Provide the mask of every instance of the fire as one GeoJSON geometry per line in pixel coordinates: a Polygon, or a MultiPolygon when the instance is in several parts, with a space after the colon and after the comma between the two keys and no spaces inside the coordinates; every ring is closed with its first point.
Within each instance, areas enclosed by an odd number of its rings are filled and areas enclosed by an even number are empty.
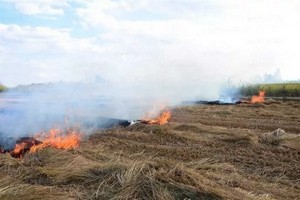
{"type": "Polygon", "coordinates": [[[265,91],[260,91],[258,96],[252,96],[250,102],[251,104],[258,103],[263,103],[265,100],[265,91]]]}
{"type": "Polygon", "coordinates": [[[168,123],[169,119],[170,121],[171,116],[171,112],[169,111],[165,111],[161,113],[161,115],[154,119],[146,119],[142,120],[143,123],[150,124],[155,124],[162,125],[168,123]]]}
{"type": "Polygon", "coordinates": [[[80,134],[78,134],[78,132],[71,130],[66,133],[58,129],[52,129],[47,133],[43,133],[38,135],[37,138],[42,138],[39,140],[43,142],[42,143],[35,145],[30,148],[30,152],[34,152],[38,151],[38,150],[46,147],[50,147],[58,149],[73,149],[79,147],[80,142],[81,138],[80,134]]]}
{"type": "Polygon", "coordinates": [[[12,157],[21,158],[35,145],[37,145],[41,143],[41,142],[32,137],[23,137],[16,141],[16,144],[14,148],[10,153],[12,157]]]}
{"type": "Polygon", "coordinates": [[[59,129],[52,129],[48,132],[36,134],[36,136],[32,137],[27,137],[19,139],[16,143],[14,148],[10,153],[13,157],[17,158],[21,158],[28,152],[32,152],[30,153],[37,152],[37,151],[46,147],[50,147],[58,149],[73,149],[79,147],[81,139],[81,134],[76,131],[72,130],[69,130],[65,132],[59,129]]]}

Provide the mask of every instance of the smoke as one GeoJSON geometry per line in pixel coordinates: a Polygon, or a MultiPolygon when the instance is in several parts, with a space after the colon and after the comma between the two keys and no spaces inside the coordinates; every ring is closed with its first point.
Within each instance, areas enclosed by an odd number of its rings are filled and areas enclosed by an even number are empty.
{"type": "Polygon", "coordinates": [[[163,107],[176,104],[176,101],[169,100],[163,95],[160,97],[154,97],[152,91],[155,88],[148,88],[138,89],[136,85],[119,85],[100,79],[98,76],[94,82],[83,82],[79,83],[73,82],[69,83],[63,82],[52,84],[35,84],[28,86],[21,86],[0,94],[0,145],[5,145],[4,148],[11,148],[15,140],[21,137],[35,134],[41,131],[46,131],[52,128],[60,128],[62,129],[72,127],[79,128],[87,134],[91,133],[93,130],[106,127],[111,123],[111,119],[124,119],[128,120],[139,119],[148,114],[157,114],[163,107]]]}
{"type": "Polygon", "coordinates": [[[218,88],[220,84],[210,82],[205,79],[201,80],[185,81],[177,77],[175,73],[170,76],[160,76],[156,78],[149,76],[138,79],[134,82],[130,81],[125,82],[107,80],[97,75],[93,81],[71,82],[62,82],[43,84],[33,84],[26,86],[21,86],[11,89],[6,92],[0,94],[0,145],[5,145],[6,148],[10,147],[17,138],[31,135],[54,128],[60,128],[62,129],[71,127],[80,128],[84,133],[88,134],[97,129],[105,128],[111,124],[111,119],[115,119],[134,120],[157,115],[162,109],[180,104],[183,100],[215,99],[219,98],[219,92],[218,88]]]}
{"type": "Polygon", "coordinates": [[[273,73],[275,74],[270,74],[266,73],[263,78],[263,81],[261,82],[268,83],[273,83],[280,82],[282,81],[280,69],[278,69],[273,73]]]}
{"type": "Polygon", "coordinates": [[[239,96],[236,80],[232,79],[223,80],[226,76],[221,76],[226,73],[217,71],[213,73],[209,70],[198,70],[201,69],[188,64],[187,67],[181,69],[174,67],[178,70],[172,70],[172,66],[161,69],[157,67],[153,68],[145,66],[142,70],[130,71],[124,71],[117,73],[114,79],[106,79],[98,75],[80,82],[61,82],[45,84],[34,84],[27,86],[21,86],[11,89],[4,93],[0,93],[0,146],[5,144],[4,148],[11,148],[14,143],[18,138],[35,134],[41,131],[46,131],[53,128],[60,128],[62,129],[71,127],[80,128],[84,133],[89,134],[96,129],[106,128],[111,125],[111,119],[119,119],[130,120],[141,119],[149,115],[153,117],[166,107],[171,107],[179,104],[184,101],[209,100],[220,100],[224,102],[233,102],[237,100],[239,96]]]}

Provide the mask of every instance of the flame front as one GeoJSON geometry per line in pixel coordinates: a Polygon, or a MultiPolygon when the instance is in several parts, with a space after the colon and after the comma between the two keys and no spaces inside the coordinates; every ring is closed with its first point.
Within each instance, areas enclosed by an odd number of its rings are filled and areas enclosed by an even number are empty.
{"type": "Polygon", "coordinates": [[[12,151],[8,151],[2,150],[2,153],[5,153],[10,152],[11,156],[12,156],[16,158],[22,158],[26,153],[26,152],[30,151],[31,148],[36,145],[40,144],[41,142],[32,137],[25,137],[18,139],[15,146],[12,151]]]}
{"type": "Polygon", "coordinates": [[[250,103],[254,104],[255,103],[263,103],[265,100],[265,91],[260,91],[258,96],[252,96],[251,99],[250,103]]]}
{"type": "Polygon", "coordinates": [[[27,143],[24,142],[16,144],[14,149],[13,152],[14,155],[21,155],[22,154],[22,150],[23,151],[26,149],[27,145],[27,143]]]}
{"type": "Polygon", "coordinates": [[[162,112],[161,115],[154,119],[146,119],[141,122],[143,122],[147,124],[155,124],[162,125],[168,123],[169,119],[170,121],[171,116],[171,112],[169,111],[164,111],[166,112],[162,112]]]}
{"type": "Polygon", "coordinates": [[[40,149],[47,147],[50,147],[58,149],[73,149],[79,147],[80,142],[81,138],[79,133],[75,131],[68,131],[65,135],[62,130],[56,129],[52,129],[48,133],[44,134],[46,133],[39,134],[36,138],[42,142],[42,143],[35,145],[34,145],[30,148],[30,152],[35,152],[40,149]]]}
{"type": "Polygon", "coordinates": [[[65,132],[59,129],[52,129],[48,132],[36,134],[34,137],[30,137],[22,138],[19,142],[18,140],[14,148],[11,152],[12,157],[21,158],[27,153],[25,152],[30,152],[32,153],[38,151],[38,150],[46,147],[50,147],[58,149],[71,149],[79,147],[81,139],[81,134],[78,132],[73,130],[69,130],[65,132]]]}

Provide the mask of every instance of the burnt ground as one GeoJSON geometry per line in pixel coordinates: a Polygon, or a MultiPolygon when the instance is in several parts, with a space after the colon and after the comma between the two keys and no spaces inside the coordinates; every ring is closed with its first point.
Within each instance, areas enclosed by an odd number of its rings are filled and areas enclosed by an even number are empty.
{"type": "Polygon", "coordinates": [[[126,128],[115,128],[103,131],[98,131],[85,140],[80,148],[69,151],[65,151],[48,148],[34,154],[28,154],[22,159],[15,159],[7,154],[0,154],[0,199],[152,199],[259,199],[263,200],[278,199],[300,199],[300,101],[294,101],[282,102],[278,101],[270,101],[263,104],[250,105],[246,104],[234,105],[201,105],[177,107],[173,109],[171,123],[162,126],[156,125],[135,124],[126,128]],[[279,128],[285,130],[272,133],[279,128]]]}

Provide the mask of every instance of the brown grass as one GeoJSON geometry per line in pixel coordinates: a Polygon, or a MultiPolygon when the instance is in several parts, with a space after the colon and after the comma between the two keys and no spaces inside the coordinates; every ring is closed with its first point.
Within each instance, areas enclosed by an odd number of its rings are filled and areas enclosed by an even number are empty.
{"type": "Polygon", "coordinates": [[[0,154],[0,199],[116,199],[120,200],[139,199],[168,200],[175,199],[247,199],[255,200],[290,199],[300,199],[300,129],[299,125],[300,117],[298,106],[299,102],[287,102],[278,104],[274,103],[261,106],[246,105],[226,106],[193,106],[174,108],[172,120],[169,124],[163,126],[138,124],[125,128],[116,128],[104,131],[98,131],[92,135],[78,149],[66,151],[47,148],[33,154],[28,154],[21,160],[15,159],[6,154],[0,154]],[[287,132],[283,135],[275,135],[271,133],[278,128],[282,128],[287,132]]]}

